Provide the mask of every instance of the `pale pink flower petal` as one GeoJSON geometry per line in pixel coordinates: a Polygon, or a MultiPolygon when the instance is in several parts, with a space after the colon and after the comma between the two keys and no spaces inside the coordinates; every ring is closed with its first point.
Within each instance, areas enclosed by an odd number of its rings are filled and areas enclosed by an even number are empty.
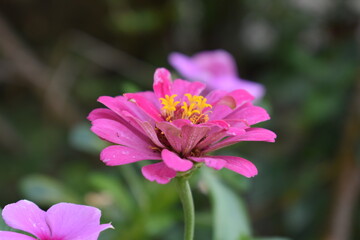
{"type": "Polygon", "coordinates": [[[88,237],[95,239],[97,239],[98,234],[105,229],[112,228],[111,224],[104,224],[100,225],[100,221],[101,213],[99,209],[93,207],[74,204],[68,203],[60,203],[51,207],[47,212],[46,216],[46,220],[51,230],[53,239],[70,240],[78,240],[89,239],[88,237]]]}
{"type": "Polygon", "coordinates": [[[0,239],[3,240],[37,240],[37,239],[26,235],[14,232],[4,231],[0,231],[0,239]]]}
{"type": "Polygon", "coordinates": [[[181,172],[190,170],[192,168],[193,164],[191,161],[184,159],[180,158],[178,155],[173,152],[166,149],[163,149],[161,153],[162,158],[165,164],[170,168],[176,171],[181,171],[181,172]]]}
{"type": "Polygon", "coordinates": [[[204,51],[189,57],[179,53],[173,53],[169,55],[169,62],[182,76],[191,81],[200,81],[207,84],[208,91],[219,89],[230,91],[237,89],[244,89],[246,90],[257,99],[259,99],[264,95],[265,89],[261,84],[241,79],[238,75],[234,58],[227,52],[223,50],[214,50],[212,51],[204,51]]]}
{"type": "Polygon", "coordinates": [[[39,238],[43,238],[50,235],[50,230],[45,221],[45,217],[46,213],[42,210],[35,204],[29,201],[25,200],[20,200],[20,201],[5,206],[2,212],[3,218],[7,225],[15,229],[21,230],[30,233],[39,238]]]}
{"type": "Polygon", "coordinates": [[[106,165],[111,166],[122,165],[131,163],[143,160],[160,160],[161,158],[160,154],[155,152],[152,152],[151,149],[146,150],[144,149],[139,149],[131,148],[124,146],[117,145],[113,145],[108,147],[101,151],[100,158],[106,165]]]}
{"type": "Polygon", "coordinates": [[[230,156],[216,156],[216,158],[220,158],[226,161],[226,165],[224,167],[229,169],[242,175],[249,178],[254,176],[258,174],[258,171],[255,165],[251,162],[245,159],[240,157],[230,156]]]}
{"type": "Polygon", "coordinates": [[[156,163],[145,166],[142,169],[142,173],[146,179],[150,180],[151,181],[155,181],[158,183],[163,184],[167,184],[172,178],[176,177],[176,171],[166,166],[163,162],[158,162],[160,163],[156,163]]]}
{"type": "Polygon", "coordinates": [[[37,207],[38,206],[31,202],[26,200],[21,200],[16,203],[10,204],[5,207],[2,213],[4,219],[7,224],[13,228],[21,230],[33,234],[36,238],[30,237],[23,234],[5,231],[0,231],[0,239],[3,240],[83,240],[97,240],[100,232],[108,228],[112,228],[111,224],[104,224],[100,225],[100,218],[101,214],[99,210],[93,207],[68,203],[60,203],[53,206],[46,212],[37,207]]]}

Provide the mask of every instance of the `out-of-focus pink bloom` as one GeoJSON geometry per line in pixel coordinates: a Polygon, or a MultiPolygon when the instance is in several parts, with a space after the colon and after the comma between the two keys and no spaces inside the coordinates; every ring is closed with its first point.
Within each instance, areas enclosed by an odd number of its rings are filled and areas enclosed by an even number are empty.
{"type": "Polygon", "coordinates": [[[97,240],[100,232],[109,228],[113,228],[111,224],[100,224],[101,211],[93,207],[68,203],[61,203],[54,205],[45,212],[39,208],[36,204],[27,200],[21,200],[17,202],[6,206],[5,207],[2,212],[3,218],[8,226],[32,234],[34,237],[15,232],[5,231],[0,231],[0,239],[3,240],[97,240]]]}
{"type": "Polygon", "coordinates": [[[207,51],[201,52],[191,57],[185,55],[180,53],[174,53],[170,54],[169,59],[170,64],[183,76],[190,81],[199,81],[205,83],[207,86],[208,90],[212,90],[219,89],[229,91],[240,89],[244,89],[254,96],[256,99],[260,99],[264,95],[265,89],[263,85],[258,83],[245,80],[238,77],[236,64],[234,58],[227,51],[221,50],[215,50],[211,51],[207,51]]]}
{"type": "Polygon", "coordinates": [[[250,178],[257,174],[257,168],[249,161],[240,157],[228,156],[208,156],[209,152],[243,141],[261,141],[274,142],[276,135],[271,131],[261,128],[252,128],[251,125],[270,119],[268,113],[261,107],[253,106],[251,101],[255,98],[244,90],[236,90],[229,92],[222,90],[211,91],[206,97],[200,95],[205,86],[202,82],[190,82],[179,79],[172,82],[169,71],[163,68],[156,70],[154,77],[153,92],[149,91],[136,93],[129,93],[116,97],[102,96],[97,100],[107,107],[93,110],[88,117],[92,124],[91,130],[101,138],[115,144],[106,148],[101,152],[100,157],[105,164],[110,166],[127,164],[143,160],[158,160],[157,162],[143,167],[142,172],[146,179],[163,184],[167,183],[180,172],[190,171],[203,164],[217,170],[224,167],[250,178]]]}

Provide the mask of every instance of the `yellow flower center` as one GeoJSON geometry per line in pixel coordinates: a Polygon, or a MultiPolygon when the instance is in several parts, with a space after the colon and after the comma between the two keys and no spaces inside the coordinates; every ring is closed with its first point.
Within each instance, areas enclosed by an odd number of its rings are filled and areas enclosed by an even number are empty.
{"type": "Polygon", "coordinates": [[[165,98],[160,98],[161,104],[163,105],[162,109],[162,113],[166,120],[171,122],[172,120],[181,119],[189,119],[192,123],[197,124],[206,122],[209,118],[207,114],[209,109],[212,108],[212,105],[207,103],[207,99],[205,97],[196,95],[186,94],[184,95],[187,97],[187,101],[183,101],[181,105],[179,105],[180,101],[175,101],[176,94],[170,96],[165,94],[165,98]]]}

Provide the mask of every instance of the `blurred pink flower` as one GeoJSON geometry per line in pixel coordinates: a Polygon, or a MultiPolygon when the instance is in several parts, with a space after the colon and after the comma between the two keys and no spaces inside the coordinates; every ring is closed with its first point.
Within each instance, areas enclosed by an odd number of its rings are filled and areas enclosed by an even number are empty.
{"type": "Polygon", "coordinates": [[[103,96],[97,99],[109,109],[101,108],[93,110],[88,117],[92,124],[91,130],[101,138],[115,144],[106,148],[101,152],[100,157],[105,164],[110,166],[127,164],[143,160],[161,160],[155,163],[143,167],[142,172],[145,178],[165,185],[180,172],[191,171],[204,163],[207,166],[218,170],[224,167],[250,178],[257,174],[257,168],[249,161],[240,157],[228,156],[208,156],[209,152],[243,141],[261,141],[274,142],[276,135],[267,129],[249,127],[252,125],[270,119],[265,109],[252,105],[253,96],[244,90],[236,90],[229,92],[222,90],[211,91],[206,97],[199,95],[206,86],[201,82],[190,82],[179,79],[172,82],[169,71],[163,68],[156,70],[154,77],[153,92],[149,91],[136,93],[130,93],[115,97],[103,96]]]}
{"type": "Polygon", "coordinates": [[[231,54],[223,50],[214,50],[212,51],[207,51],[201,52],[191,57],[185,55],[180,53],[174,53],[170,54],[169,59],[170,64],[185,78],[192,81],[199,81],[207,84],[208,91],[218,89],[229,91],[240,89],[244,89],[254,96],[256,100],[263,97],[265,90],[264,85],[254,82],[244,80],[238,77],[237,69],[235,61],[231,54]]]}
{"type": "Polygon", "coordinates": [[[3,220],[11,227],[32,234],[34,237],[15,232],[5,231],[0,231],[0,239],[3,240],[85,240],[97,240],[100,232],[108,228],[112,228],[111,224],[100,224],[101,211],[93,207],[68,203],[60,203],[53,206],[46,212],[42,210],[35,204],[27,200],[21,200],[17,202],[6,206],[5,207],[2,212],[3,220]]]}

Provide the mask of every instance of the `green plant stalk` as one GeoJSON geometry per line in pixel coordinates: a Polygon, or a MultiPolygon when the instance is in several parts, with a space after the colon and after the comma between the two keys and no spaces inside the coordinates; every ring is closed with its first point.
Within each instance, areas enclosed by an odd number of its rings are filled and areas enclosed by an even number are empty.
{"type": "Polygon", "coordinates": [[[190,186],[188,180],[188,176],[180,176],[176,178],[177,187],[180,198],[182,203],[184,214],[184,220],[185,224],[184,231],[184,240],[193,240],[194,238],[194,231],[195,219],[194,206],[193,199],[190,186]]]}

